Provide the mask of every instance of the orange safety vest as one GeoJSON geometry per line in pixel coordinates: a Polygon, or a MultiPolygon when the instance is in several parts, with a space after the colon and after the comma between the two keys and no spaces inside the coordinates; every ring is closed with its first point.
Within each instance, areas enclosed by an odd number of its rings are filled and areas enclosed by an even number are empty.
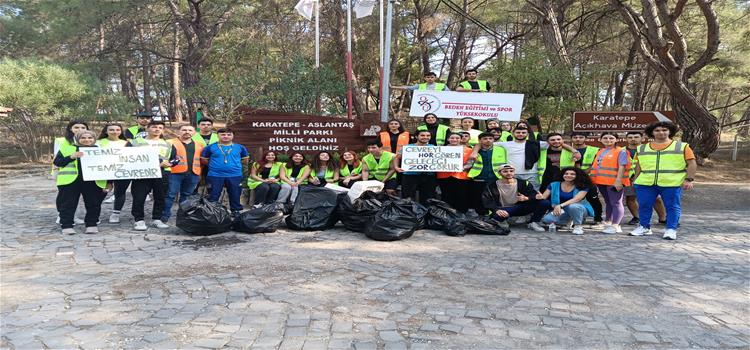
{"type": "MultiPolygon", "coordinates": [[[[469,180],[468,173],[466,170],[461,172],[436,172],[436,179],[442,179],[446,178],[453,177],[460,180],[469,180]]],[[[469,157],[474,149],[468,147],[464,147],[463,164],[465,165],[469,158],[469,157]]]]}
{"type": "MultiPolygon", "coordinates": [[[[391,140],[389,131],[380,132],[380,139],[383,146],[383,150],[387,151],[392,152],[391,147],[391,140]]],[[[401,148],[405,145],[409,144],[409,140],[410,136],[409,132],[405,131],[398,135],[397,142],[397,148],[396,153],[400,152],[401,148]]]]}
{"type": "MultiPolygon", "coordinates": [[[[601,155],[606,149],[601,149],[597,152],[590,169],[590,177],[593,183],[599,185],[614,185],[617,175],[619,166],[618,162],[619,156],[621,152],[627,152],[627,150],[620,147],[617,147],[609,152],[601,159],[601,155]]],[[[628,175],[632,164],[629,157],[627,157],[627,161],[621,181],[624,186],[630,186],[630,179],[628,175]]]]}
{"type": "MultiPolygon", "coordinates": [[[[188,171],[188,165],[187,154],[185,146],[181,140],[177,138],[168,140],[175,147],[178,160],[179,158],[179,163],[176,165],[171,167],[171,173],[174,174],[180,173],[184,173],[188,171]]],[[[196,175],[200,175],[201,171],[200,156],[204,147],[202,144],[192,141],[195,145],[195,150],[193,155],[192,166],[192,172],[196,175]]]]}

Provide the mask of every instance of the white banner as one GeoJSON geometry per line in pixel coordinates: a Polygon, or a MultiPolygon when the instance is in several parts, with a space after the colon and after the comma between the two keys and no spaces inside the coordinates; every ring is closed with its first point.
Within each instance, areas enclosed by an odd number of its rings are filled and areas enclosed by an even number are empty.
{"type": "Polygon", "coordinates": [[[401,168],[408,172],[458,172],[463,171],[463,146],[421,146],[409,145],[402,148],[401,168]]]}
{"type": "Polygon", "coordinates": [[[99,180],[119,180],[132,179],[161,178],[161,173],[158,149],[150,147],[125,147],[123,148],[81,148],[80,151],[84,152],[84,156],[80,158],[84,181],[99,180]]]}
{"type": "Polygon", "coordinates": [[[469,117],[480,120],[489,119],[498,119],[502,121],[519,121],[523,105],[524,94],[498,93],[488,93],[418,90],[414,90],[410,111],[410,117],[422,117],[428,113],[434,113],[440,118],[460,118],[469,117]]]}

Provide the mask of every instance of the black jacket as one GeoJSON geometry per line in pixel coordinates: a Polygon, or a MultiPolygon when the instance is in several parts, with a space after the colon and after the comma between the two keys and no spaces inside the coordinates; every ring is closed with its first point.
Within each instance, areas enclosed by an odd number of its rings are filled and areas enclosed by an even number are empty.
{"type": "MultiPolygon", "coordinates": [[[[501,208],[502,206],[500,199],[500,194],[496,182],[487,183],[482,195],[482,201],[484,208],[492,211],[493,212],[501,208]]],[[[528,181],[520,179],[516,179],[517,187],[517,192],[522,194],[529,198],[529,201],[520,203],[532,203],[536,201],[535,197],[537,193],[528,181]]]]}

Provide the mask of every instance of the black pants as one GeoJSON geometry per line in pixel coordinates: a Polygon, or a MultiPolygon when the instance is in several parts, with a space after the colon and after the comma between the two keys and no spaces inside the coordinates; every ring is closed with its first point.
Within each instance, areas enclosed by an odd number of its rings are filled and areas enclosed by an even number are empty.
{"type": "Polygon", "coordinates": [[[281,189],[281,185],[278,183],[261,183],[254,189],[255,195],[255,204],[268,204],[272,203],[276,200],[281,189]]]}
{"type": "Polygon", "coordinates": [[[416,201],[417,197],[416,193],[419,192],[419,202],[424,205],[427,205],[427,200],[436,197],[436,192],[437,182],[434,173],[422,173],[424,174],[407,175],[403,175],[401,184],[402,188],[401,198],[410,198],[416,201]]]}
{"type": "MultiPolygon", "coordinates": [[[[551,203],[547,200],[543,200],[541,201],[531,201],[519,202],[512,206],[499,208],[498,210],[503,210],[509,213],[509,217],[526,216],[524,215],[532,214],[530,222],[539,222],[549,209],[551,203]]],[[[494,219],[500,221],[504,221],[509,218],[504,218],[497,215],[495,210],[491,216],[494,219]]]]}
{"type": "Polygon", "coordinates": [[[460,212],[466,213],[469,207],[469,195],[468,195],[471,183],[471,180],[464,180],[453,177],[447,177],[449,178],[437,179],[441,189],[442,200],[447,203],[460,212]]]}
{"type": "Polygon", "coordinates": [[[596,185],[592,185],[589,189],[587,193],[586,198],[592,207],[594,212],[594,222],[602,222],[602,213],[603,209],[598,194],[598,190],[596,185]]]}
{"type": "Polygon", "coordinates": [[[145,200],[148,193],[153,191],[153,196],[152,200],[153,204],[152,219],[157,220],[161,219],[165,204],[165,199],[168,188],[169,173],[163,172],[162,178],[146,179],[133,180],[131,186],[131,192],[133,199],[132,208],[131,212],[135,221],[143,221],[145,216],[144,210],[145,200]]]}
{"type": "Polygon", "coordinates": [[[127,190],[132,180],[113,180],[114,192],[115,199],[114,202],[114,211],[120,211],[124,205],[126,198],[126,194],[127,190]]]}
{"type": "Polygon", "coordinates": [[[475,210],[477,214],[482,215],[487,214],[487,209],[483,207],[482,198],[482,194],[489,183],[482,181],[476,181],[471,181],[468,193],[470,202],[469,205],[470,208],[475,210]]]}
{"type": "Polygon", "coordinates": [[[81,195],[83,198],[86,210],[85,219],[85,227],[96,227],[101,213],[101,205],[107,193],[93,181],[82,181],[81,176],[72,183],[67,185],[58,186],[58,194],[56,200],[57,209],[59,213],[61,226],[64,229],[74,227],[74,217],[81,195]]]}

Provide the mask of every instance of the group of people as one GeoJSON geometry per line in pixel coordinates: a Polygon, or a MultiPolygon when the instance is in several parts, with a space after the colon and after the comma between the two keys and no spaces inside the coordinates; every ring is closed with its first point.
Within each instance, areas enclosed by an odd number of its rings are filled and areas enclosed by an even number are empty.
{"type": "Polygon", "coordinates": [[[64,137],[56,139],[54,165],[59,168],[57,206],[63,234],[75,234],[74,223],[85,223],[85,233],[97,233],[102,201],[112,189],[114,206],[108,222],[119,223],[127,188],[131,188],[134,231],[148,230],[143,209],[150,194],[153,200],[151,227],[167,228],[175,200],[183,201],[197,192],[200,184],[205,185],[208,201],[218,201],[225,190],[232,213],[238,214],[243,208],[240,198],[243,186],[253,191],[255,206],[273,203],[294,203],[301,186],[321,186],[333,184],[349,188],[358,181],[381,181],[386,192],[423,203],[438,196],[460,212],[470,215],[487,215],[500,222],[519,216],[530,216],[528,227],[535,231],[545,231],[544,225],[568,225],[574,234],[583,234],[583,222],[589,216],[606,234],[621,233],[625,203],[633,215],[630,224],[638,225],[631,235],[650,235],[652,210],[657,210],[659,222],[666,224],[664,239],[675,239],[679,221],[681,190],[691,188],[696,166],[694,155],[686,143],[671,140],[678,128],[670,122],[653,123],[645,131],[651,142],[643,143],[642,132],[628,132],[626,148],[617,146],[617,136],[607,131],[598,136],[603,148],[586,145],[586,135],[573,133],[569,145],[560,133],[541,134],[538,119],[532,118],[514,124],[493,120],[485,121],[485,131],[477,130],[473,118],[463,118],[457,131],[441,123],[435,114],[427,114],[413,133],[407,132],[399,120],[391,120],[377,138],[366,142],[366,152],[362,156],[354,151],[344,151],[337,160],[331,152],[321,151],[309,161],[302,153],[279,154],[270,151],[251,163],[248,151],[243,145],[233,143],[234,134],[230,128],[213,129],[213,121],[204,118],[198,123],[198,132],[190,125],[182,125],[176,138],[164,139],[164,123],[152,120],[151,114],[143,113],[137,116],[138,124],[126,129],[115,123],[106,124],[99,135],[89,130],[85,121],[70,121],[64,137]],[[103,181],[84,181],[79,160],[83,156],[82,147],[152,147],[158,150],[162,178],[103,181]],[[401,166],[402,148],[407,145],[446,145],[463,147],[463,172],[406,172],[401,166]],[[75,219],[75,212],[81,196],[87,212],[84,220],[75,219]]]}

